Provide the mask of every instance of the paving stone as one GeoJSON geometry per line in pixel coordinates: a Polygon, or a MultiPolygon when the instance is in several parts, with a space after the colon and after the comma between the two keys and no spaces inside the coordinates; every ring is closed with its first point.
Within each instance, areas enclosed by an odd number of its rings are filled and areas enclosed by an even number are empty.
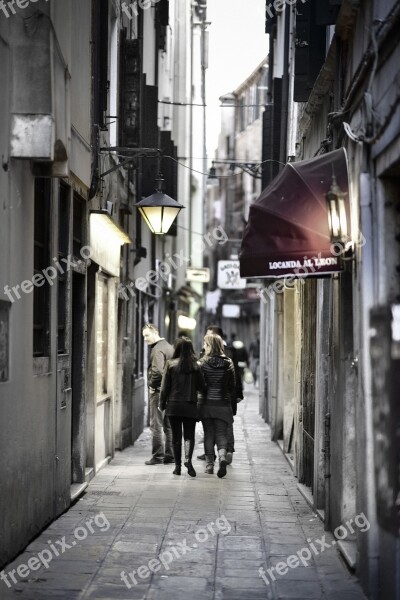
{"type": "Polygon", "coordinates": [[[278,597],[281,598],[294,599],[298,600],[299,598],[316,599],[320,600],[324,597],[322,587],[320,583],[308,582],[297,580],[291,581],[293,580],[287,581],[280,580],[276,582],[276,587],[278,591],[278,597]]]}
{"type": "Polygon", "coordinates": [[[269,429],[258,414],[258,400],[255,391],[248,389],[245,402],[239,405],[235,426],[237,452],[224,480],[204,474],[204,463],[197,461],[197,478],[171,476],[171,465],[148,467],[143,462],[150,457],[151,439],[147,428],[134,445],[120,453],[91,481],[83,497],[69,510],[46,529],[5,571],[24,563],[48,546],[48,540],[73,540],[76,527],[84,527],[87,520],[103,512],[110,525],[106,532],[94,527],[94,532],[52,561],[50,568],[35,572],[36,579],[20,582],[11,590],[0,587],[0,600],[115,600],[278,600],[312,600],[365,600],[356,579],[346,571],[334,546],[312,558],[312,566],[290,569],[268,586],[260,576],[259,569],[266,571],[307,545],[307,537],[314,541],[324,536],[329,544],[334,538],[323,530],[323,524],[304,501],[297,488],[297,482],[279,448],[271,441],[269,429]],[[136,586],[132,580],[129,588],[121,578],[121,571],[136,574],[136,586]],[[158,562],[164,552],[165,565],[158,562]],[[142,566],[143,579],[136,573],[142,566]],[[207,528],[213,522],[214,533],[207,528]],[[158,570],[150,573],[150,565],[158,570]],[[191,548],[183,553],[182,546],[191,548]]]}

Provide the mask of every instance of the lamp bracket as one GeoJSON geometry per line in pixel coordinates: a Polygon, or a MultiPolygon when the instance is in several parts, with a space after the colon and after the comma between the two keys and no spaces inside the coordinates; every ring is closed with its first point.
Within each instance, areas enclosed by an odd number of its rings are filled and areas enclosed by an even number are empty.
{"type": "MultiPolygon", "coordinates": [[[[213,169],[215,164],[223,164],[228,165],[232,173],[236,167],[240,169],[256,179],[262,179],[261,172],[263,162],[247,161],[239,161],[227,159],[225,160],[212,160],[213,169]]],[[[214,172],[211,177],[214,178],[214,172]]]]}
{"type": "Polygon", "coordinates": [[[100,147],[100,152],[119,152],[128,153],[126,152],[135,153],[142,153],[140,152],[148,153],[152,153],[161,154],[161,150],[158,148],[137,148],[117,146],[108,146],[104,147],[100,147]]]}

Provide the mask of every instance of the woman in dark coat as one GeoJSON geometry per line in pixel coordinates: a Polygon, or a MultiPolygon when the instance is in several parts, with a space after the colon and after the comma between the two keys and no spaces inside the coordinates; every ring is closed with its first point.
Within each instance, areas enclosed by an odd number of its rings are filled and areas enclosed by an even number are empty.
{"type": "Polygon", "coordinates": [[[219,335],[208,333],[204,339],[204,345],[205,353],[200,362],[207,388],[207,392],[200,397],[198,404],[198,416],[202,420],[204,431],[204,443],[206,459],[206,473],[213,474],[214,458],[214,440],[217,445],[219,457],[219,468],[217,475],[221,478],[226,475],[226,459],[228,426],[233,423],[233,417],[231,403],[231,398],[236,392],[235,374],[232,360],[225,355],[223,341],[219,335]]]}
{"type": "Polygon", "coordinates": [[[167,361],[163,375],[160,393],[160,409],[165,410],[170,422],[172,430],[173,447],[175,460],[175,469],[172,474],[181,475],[182,437],[182,427],[185,447],[185,465],[191,477],[196,477],[196,472],[192,464],[192,458],[195,442],[195,429],[197,418],[197,392],[206,390],[204,379],[196,358],[191,340],[185,336],[176,340],[172,359],[167,361]]]}

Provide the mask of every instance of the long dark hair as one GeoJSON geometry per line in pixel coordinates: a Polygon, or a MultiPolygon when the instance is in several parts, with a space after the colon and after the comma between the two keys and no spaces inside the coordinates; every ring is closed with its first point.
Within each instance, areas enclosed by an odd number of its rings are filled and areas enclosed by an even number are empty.
{"type": "Polygon", "coordinates": [[[173,359],[179,359],[177,367],[178,371],[182,373],[189,373],[195,371],[198,367],[197,362],[197,358],[194,352],[194,350],[191,339],[185,336],[184,336],[175,340],[174,348],[173,359]]]}

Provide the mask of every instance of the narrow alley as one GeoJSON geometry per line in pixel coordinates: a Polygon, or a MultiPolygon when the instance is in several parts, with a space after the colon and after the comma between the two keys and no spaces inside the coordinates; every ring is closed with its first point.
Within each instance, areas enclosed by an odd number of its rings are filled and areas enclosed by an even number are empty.
{"type": "MultiPolygon", "coordinates": [[[[320,599],[360,600],[365,598],[355,576],[350,575],[338,555],[333,536],[324,530],[322,522],[313,512],[298,491],[297,481],[277,444],[271,441],[269,428],[259,415],[257,393],[249,385],[245,400],[240,404],[235,424],[237,449],[226,478],[222,480],[204,473],[204,462],[196,460],[197,478],[190,478],[186,473],[180,477],[171,475],[173,465],[144,466],[150,443],[149,429],[145,430],[135,445],[121,452],[92,480],[84,496],[48,528],[11,564],[4,569],[11,588],[1,581],[0,597],[4,600],[45,600],[49,598],[109,600],[113,599],[180,600],[191,598],[197,600],[320,599]],[[33,569],[36,557],[48,563],[48,568],[33,569]],[[276,565],[286,561],[290,568],[276,565]],[[12,584],[12,571],[18,583],[12,584]],[[279,576],[272,566],[283,574],[279,576]]],[[[198,451],[202,450],[199,425],[197,432],[198,451]]]]}

